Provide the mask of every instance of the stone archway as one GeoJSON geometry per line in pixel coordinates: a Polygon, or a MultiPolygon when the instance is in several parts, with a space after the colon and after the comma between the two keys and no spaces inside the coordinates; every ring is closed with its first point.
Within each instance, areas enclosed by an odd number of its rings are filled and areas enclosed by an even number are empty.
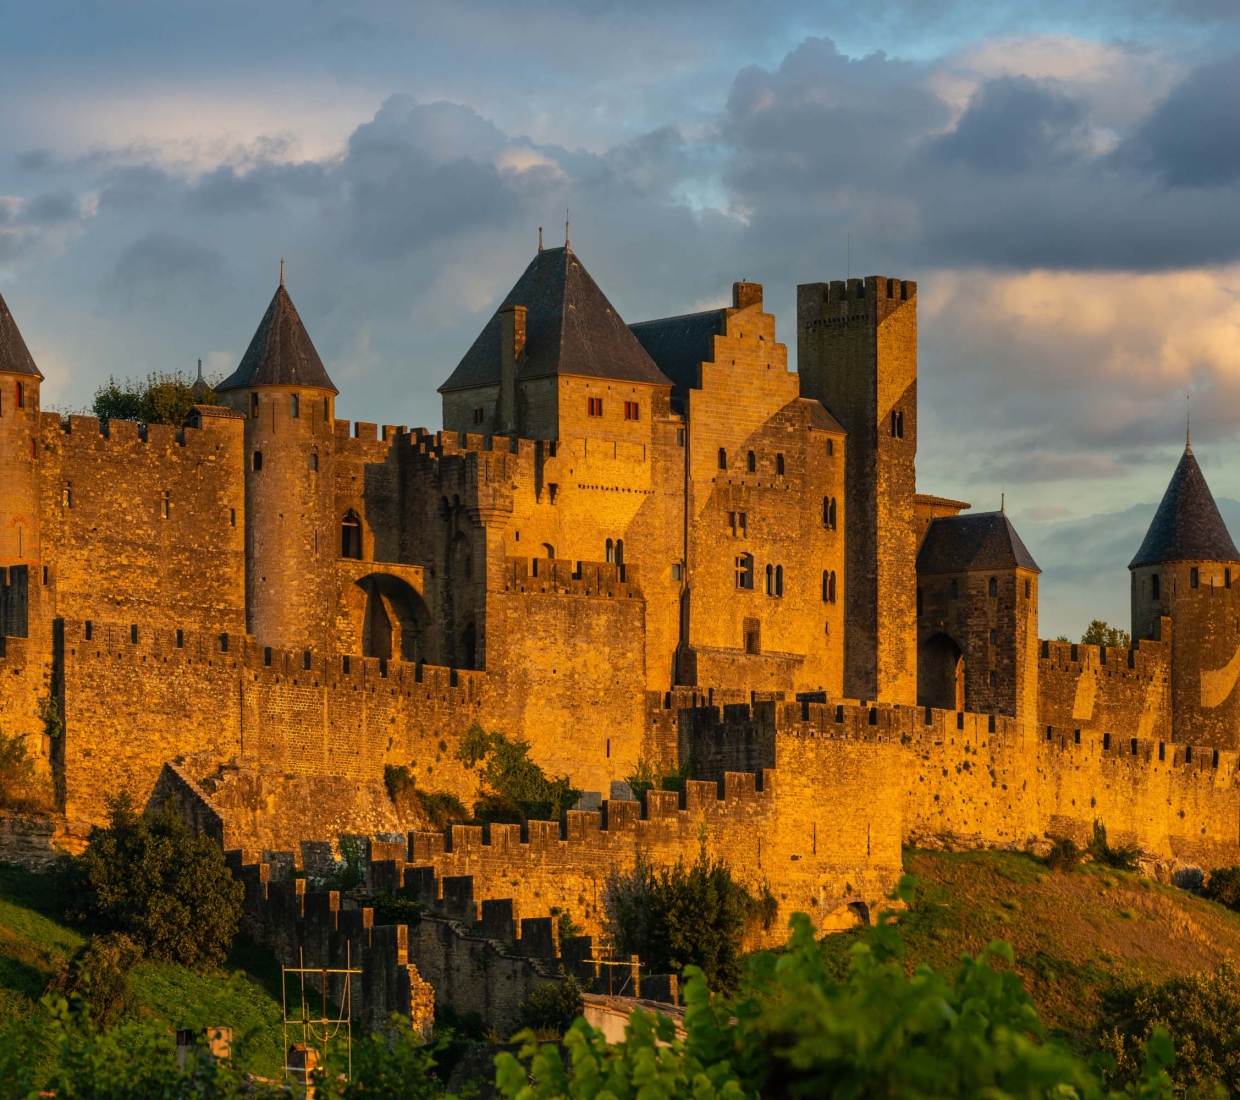
{"type": "Polygon", "coordinates": [[[960,646],[948,634],[937,632],[925,640],[918,648],[918,705],[941,709],[963,711],[965,706],[965,660],[960,646]]]}
{"type": "Polygon", "coordinates": [[[372,572],[354,582],[365,594],[365,609],[362,628],[361,647],[364,656],[412,662],[426,659],[426,633],[431,617],[422,596],[407,582],[390,574],[372,572]]]}

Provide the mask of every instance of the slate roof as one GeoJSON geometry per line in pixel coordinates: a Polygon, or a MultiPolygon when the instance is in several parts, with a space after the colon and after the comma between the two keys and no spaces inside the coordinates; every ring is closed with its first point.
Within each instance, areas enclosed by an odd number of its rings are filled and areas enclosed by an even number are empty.
{"type": "Polygon", "coordinates": [[[533,259],[450,376],[439,388],[440,393],[500,383],[500,310],[508,306],[523,306],[527,309],[525,359],[518,376],[524,379],[558,375],[575,375],[666,386],[670,384],[569,247],[543,249],[533,259]]]}
{"type": "Polygon", "coordinates": [[[1188,445],[1174,472],[1143,541],[1129,568],[1165,562],[1203,560],[1237,562],[1240,557],[1191,449],[1188,445]]]}
{"type": "Polygon", "coordinates": [[[281,282],[237,369],[216,388],[216,392],[243,387],[270,385],[319,388],[339,392],[331,381],[287,291],[281,282]]]}
{"type": "Polygon", "coordinates": [[[807,398],[798,398],[797,400],[803,402],[809,406],[809,429],[818,430],[847,435],[846,430],[838,419],[829,408],[819,401],[807,398]]]}
{"type": "Polygon", "coordinates": [[[1041,571],[1004,512],[987,512],[935,518],[931,521],[917,557],[916,571],[923,574],[947,573],[971,570],[1024,568],[1041,573],[1041,571]]]}
{"type": "Polygon", "coordinates": [[[688,389],[699,387],[698,366],[701,362],[712,362],[714,354],[713,336],[725,334],[726,310],[719,309],[692,314],[656,319],[631,325],[630,329],[658,367],[672,382],[679,397],[688,389]]]}
{"type": "Polygon", "coordinates": [[[43,378],[32,357],[2,296],[0,296],[0,372],[32,375],[41,379],[43,378]]]}

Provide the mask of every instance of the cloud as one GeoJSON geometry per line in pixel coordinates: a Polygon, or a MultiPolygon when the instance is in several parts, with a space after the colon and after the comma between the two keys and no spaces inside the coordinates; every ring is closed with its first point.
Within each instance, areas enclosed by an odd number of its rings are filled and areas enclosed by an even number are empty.
{"type": "Polygon", "coordinates": [[[216,251],[184,237],[168,233],[151,233],[135,241],[122,252],[102,289],[105,296],[129,310],[162,306],[172,299],[195,299],[216,297],[228,280],[224,258],[216,251]]]}

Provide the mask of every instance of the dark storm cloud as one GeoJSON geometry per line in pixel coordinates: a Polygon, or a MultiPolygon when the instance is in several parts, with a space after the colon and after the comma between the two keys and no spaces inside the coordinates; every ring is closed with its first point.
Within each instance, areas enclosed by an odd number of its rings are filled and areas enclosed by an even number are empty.
{"type": "Polygon", "coordinates": [[[263,161],[248,170],[240,170],[230,166],[221,167],[204,175],[190,189],[187,196],[187,205],[192,212],[214,215],[242,214],[273,209],[282,201],[291,198],[314,199],[327,197],[331,190],[326,167],[318,163],[282,164],[263,161]]]}
{"type": "Polygon", "coordinates": [[[169,233],[158,232],[143,236],[124,249],[102,288],[105,296],[127,309],[162,305],[173,299],[182,300],[216,297],[228,281],[224,258],[216,251],[184,237],[169,233]]]}

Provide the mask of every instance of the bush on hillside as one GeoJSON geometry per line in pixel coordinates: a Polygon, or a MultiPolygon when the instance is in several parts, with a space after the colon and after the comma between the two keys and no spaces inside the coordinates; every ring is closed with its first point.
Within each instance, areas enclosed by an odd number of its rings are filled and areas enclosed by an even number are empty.
{"type": "Polygon", "coordinates": [[[582,792],[572,787],[566,775],[553,780],[529,758],[530,743],[510,739],[500,732],[487,732],[476,723],[462,740],[456,756],[470,769],[481,765],[479,798],[474,807],[474,817],[478,822],[520,823],[530,819],[556,821],[579,800],[582,792]]]}
{"type": "Polygon", "coordinates": [[[218,399],[210,384],[206,393],[198,398],[193,394],[194,378],[179,372],[153,372],[144,379],[125,379],[120,382],[110,376],[108,384],[96,390],[93,402],[93,414],[102,420],[116,419],[137,421],[146,424],[163,424],[181,427],[194,404],[216,405],[218,399]]]}
{"type": "Polygon", "coordinates": [[[1087,850],[1095,862],[1120,870],[1136,870],[1139,850],[1136,845],[1111,846],[1108,841],[1105,825],[1100,820],[1095,820],[1093,826],[1093,835],[1087,850]]]}
{"type": "Polygon", "coordinates": [[[1236,911],[1240,911],[1240,865],[1227,868],[1220,868],[1211,872],[1206,880],[1203,893],[1206,897],[1219,902],[1236,911]]]}
{"type": "MultiPolygon", "coordinates": [[[[955,975],[943,976],[923,966],[907,973],[900,938],[889,913],[882,915],[872,944],[855,946],[846,978],[835,980],[828,970],[808,916],[795,914],[791,939],[783,953],[761,952],[750,957],[736,1000],[713,995],[701,971],[690,968],[685,986],[685,1039],[679,1039],[669,1018],[638,1010],[631,1016],[625,1042],[611,1046],[583,1020],[574,1021],[564,1039],[571,1067],[556,1044],[539,1044],[533,1031],[522,1032],[519,1056],[502,1053],[496,1059],[498,1088],[508,1100],[588,1100],[599,1095],[736,1099],[751,1097],[1056,1097],[1098,1100],[1107,1095],[1098,1070],[1056,1041],[1046,1041],[1032,1001],[1011,968],[1013,956],[1009,945],[994,943],[975,960],[965,954],[955,975]]],[[[1172,1100],[1171,1084],[1163,1069],[1175,1056],[1165,1032],[1156,1030],[1146,1045],[1143,1071],[1127,1096],[1149,1100],[1172,1100]]],[[[903,886],[900,898],[911,901],[911,888],[903,886]]]]}
{"type": "Polygon", "coordinates": [[[563,981],[546,983],[535,988],[518,1007],[519,1027],[531,1029],[542,1037],[559,1038],[582,1012],[582,991],[574,977],[568,976],[563,981]]]}
{"type": "Polygon", "coordinates": [[[1145,983],[1112,993],[1107,1002],[1109,1021],[1102,1038],[1102,1049],[1116,1060],[1111,1083],[1119,1087],[1140,1078],[1142,1064],[1141,1047],[1161,1028],[1173,1036],[1176,1058],[1169,1075],[1178,1089],[1200,1089],[1219,1083],[1234,1095],[1240,1094],[1240,967],[1226,959],[1216,971],[1175,978],[1160,984],[1145,983]]]}
{"type": "Polygon", "coordinates": [[[1064,872],[1069,871],[1076,866],[1083,860],[1084,854],[1074,840],[1068,837],[1054,838],[1052,846],[1045,858],[1046,865],[1053,870],[1064,872]]]}
{"type": "Polygon", "coordinates": [[[91,1022],[100,1029],[109,1028],[134,1009],[135,1003],[129,984],[129,972],[141,958],[141,949],[132,939],[121,933],[108,933],[95,936],[62,966],[49,985],[49,992],[60,994],[67,998],[78,997],[87,1004],[91,1022]]]}
{"type": "Polygon", "coordinates": [[[225,864],[221,848],[208,838],[191,835],[169,802],[158,813],[136,814],[128,797],[123,795],[112,801],[109,827],[93,829],[86,851],[69,861],[66,870],[66,917],[128,935],[148,957],[201,968],[217,965],[225,959],[239,924],[243,890],[225,864]]]}
{"type": "Polygon", "coordinates": [[[726,863],[709,858],[703,849],[689,868],[681,861],[671,868],[655,868],[640,860],[631,873],[609,877],[604,894],[605,919],[612,944],[621,955],[636,954],[652,972],[679,974],[689,965],[702,971],[711,987],[728,993],[736,989],[742,972],[741,943],[747,924],[762,915],[762,903],[734,880],[726,863]]]}
{"type": "Polygon", "coordinates": [[[30,754],[25,737],[18,735],[8,736],[0,729],[0,809],[16,812],[36,813],[50,811],[53,806],[52,786],[49,779],[37,772],[34,759],[30,754]]]}

